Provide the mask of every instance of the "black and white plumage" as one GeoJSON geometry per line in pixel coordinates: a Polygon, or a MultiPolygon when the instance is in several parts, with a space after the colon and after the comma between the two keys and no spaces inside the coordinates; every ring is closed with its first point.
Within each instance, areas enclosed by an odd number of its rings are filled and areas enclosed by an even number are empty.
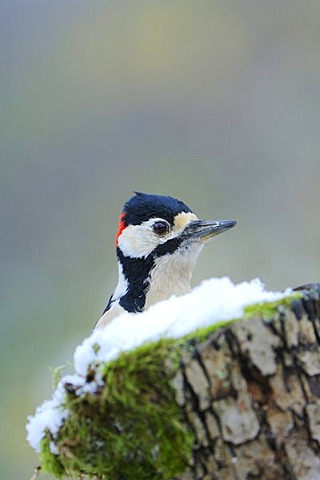
{"type": "Polygon", "coordinates": [[[191,290],[190,283],[193,269],[204,244],[213,237],[233,227],[236,221],[201,221],[188,206],[179,200],[169,196],[148,194],[138,192],[126,202],[119,220],[119,226],[116,238],[116,250],[118,262],[119,276],[117,286],[96,326],[98,328],[104,327],[114,318],[124,311],[133,312],[140,312],[157,302],[169,298],[173,295],[183,295],[191,290]]]}

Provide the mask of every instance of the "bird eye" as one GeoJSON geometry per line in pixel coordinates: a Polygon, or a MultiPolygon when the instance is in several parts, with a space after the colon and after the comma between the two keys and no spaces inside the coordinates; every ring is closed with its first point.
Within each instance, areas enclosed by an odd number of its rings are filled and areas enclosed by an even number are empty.
{"type": "Polygon", "coordinates": [[[153,229],[154,233],[160,236],[164,235],[169,232],[169,226],[166,222],[158,221],[153,224],[153,229]]]}

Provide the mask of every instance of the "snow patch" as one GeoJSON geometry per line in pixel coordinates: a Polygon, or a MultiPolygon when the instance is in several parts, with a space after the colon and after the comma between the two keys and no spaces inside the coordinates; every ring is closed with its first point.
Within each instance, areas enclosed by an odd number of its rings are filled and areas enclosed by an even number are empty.
{"type": "MultiPolygon", "coordinates": [[[[188,294],[180,297],[172,297],[168,300],[160,302],[152,306],[145,312],[137,314],[123,313],[104,328],[97,329],[76,348],[74,356],[75,370],[76,374],[63,377],[53,395],[52,399],[44,402],[36,411],[34,416],[28,417],[27,432],[27,440],[36,451],[40,452],[41,441],[44,437],[46,430],[50,431],[54,440],[63,423],[70,413],[64,407],[66,396],[66,388],[71,384],[77,395],[81,396],[88,392],[94,394],[103,383],[99,371],[99,365],[105,363],[118,357],[121,352],[131,350],[147,342],[156,341],[162,338],[180,338],[199,329],[213,325],[218,322],[231,320],[242,316],[244,307],[252,304],[277,301],[293,293],[290,288],[283,292],[267,292],[259,279],[234,285],[228,277],[219,279],[213,278],[205,281],[188,294]],[[86,377],[90,365],[95,365],[95,377],[91,382],[87,382],[86,377]]],[[[56,445],[53,440],[50,444],[50,449],[53,454],[59,453],[56,445]]]]}
{"type": "Polygon", "coordinates": [[[243,314],[243,308],[253,303],[270,302],[278,300],[290,294],[291,290],[284,292],[271,292],[265,291],[264,286],[259,279],[234,285],[228,277],[220,279],[213,278],[205,281],[188,294],[180,297],[172,297],[168,300],[162,301],[152,306],[145,312],[136,314],[128,313],[123,313],[104,328],[97,329],[75,349],[74,359],[76,372],[80,375],[85,375],[90,364],[109,361],[115,358],[123,351],[131,350],[146,342],[155,341],[161,338],[177,338],[182,337],[198,329],[213,325],[218,322],[230,320],[239,317],[243,314]]]}
{"type": "MultiPolygon", "coordinates": [[[[34,416],[28,416],[28,423],[26,427],[27,431],[27,441],[39,454],[42,440],[45,436],[46,430],[50,431],[53,437],[57,436],[58,432],[64,421],[70,413],[62,406],[65,398],[66,393],[64,387],[61,382],[60,383],[55,391],[51,400],[46,400],[41,406],[37,408],[34,416]]],[[[51,441],[50,449],[53,454],[55,444],[51,441]]]]}

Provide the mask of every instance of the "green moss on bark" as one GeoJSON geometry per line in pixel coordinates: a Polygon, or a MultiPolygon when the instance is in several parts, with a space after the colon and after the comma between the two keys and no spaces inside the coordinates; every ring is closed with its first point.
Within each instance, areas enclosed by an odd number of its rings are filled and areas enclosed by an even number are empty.
{"type": "Polygon", "coordinates": [[[80,474],[111,480],[136,479],[146,479],[163,480],[171,478],[185,469],[189,459],[193,442],[193,435],[186,427],[175,399],[175,392],[168,376],[168,359],[171,359],[172,375],[179,364],[179,355],[171,349],[172,341],[167,340],[143,346],[131,352],[124,353],[117,359],[105,365],[102,372],[104,385],[97,393],[80,397],[70,388],[68,392],[66,406],[70,412],[55,441],[59,451],[59,456],[52,454],[49,447],[50,441],[49,437],[43,441],[42,468],[57,477],[64,475],[76,477],[80,474]]]}
{"type": "Polygon", "coordinates": [[[65,473],[65,469],[60,460],[58,456],[51,453],[50,444],[52,440],[51,435],[47,430],[46,435],[42,440],[41,443],[40,462],[42,470],[45,470],[49,472],[57,478],[62,477],[65,473]]]}
{"type": "MultiPolygon", "coordinates": [[[[232,320],[219,323],[197,331],[181,339],[171,340],[166,339],[150,344],[146,344],[132,351],[123,353],[115,360],[103,365],[93,366],[87,377],[88,384],[94,379],[97,369],[102,374],[103,384],[94,394],[88,393],[78,396],[75,385],[66,385],[67,398],[63,407],[69,410],[69,415],[60,429],[57,438],[53,439],[48,431],[42,442],[40,456],[42,469],[57,477],[79,478],[80,474],[91,478],[109,480],[168,480],[184,471],[189,462],[194,444],[194,434],[189,429],[176,400],[176,393],[171,381],[179,368],[183,352],[192,350],[214,330],[237,320],[232,320]],[[51,453],[50,445],[53,440],[58,450],[58,455],[51,453]]],[[[245,308],[243,318],[260,317],[268,320],[276,313],[288,308],[296,298],[301,298],[301,293],[296,294],[276,302],[251,305],[245,308]]]]}
{"type": "Polygon", "coordinates": [[[244,314],[242,318],[250,318],[259,317],[267,320],[273,318],[277,311],[285,310],[285,309],[290,307],[295,299],[300,299],[304,296],[301,293],[297,292],[289,296],[277,301],[271,302],[255,303],[257,304],[250,305],[244,308],[244,314]]]}

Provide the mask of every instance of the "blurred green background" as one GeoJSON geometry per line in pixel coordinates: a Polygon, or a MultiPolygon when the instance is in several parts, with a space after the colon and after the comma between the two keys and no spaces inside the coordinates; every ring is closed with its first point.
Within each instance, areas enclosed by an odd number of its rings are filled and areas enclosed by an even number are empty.
{"type": "Polygon", "coordinates": [[[228,275],[236,282],[260,277],[271,290],[320,280],[319,240],[320,236],[320,6],[318,1],[264,0],[164,0],[158,1],[9,0],[1,2],[0,25],[1,64],[1,226],[2,246],[1,275],[1,385],[2,417],[1,478],[25,480],[30,478],[38,459],[25,440],[25,419],[52,393],[50,368],[72,361],[73,348],[88,334],[101,312],[117,280],[114,241],[118,215],[133,190],[173,195],[185,201],[204,219],[238,219],[236,229],[216,239],[203,253],[194,276],[194,285],[207,277],[228,275]]]}

